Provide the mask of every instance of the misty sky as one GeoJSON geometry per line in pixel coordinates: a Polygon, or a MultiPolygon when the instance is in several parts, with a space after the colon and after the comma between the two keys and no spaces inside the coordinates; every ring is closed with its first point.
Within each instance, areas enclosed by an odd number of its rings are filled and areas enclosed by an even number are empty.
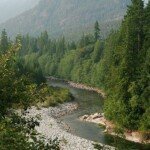
{"type": "Polygon", "coordinates": [[[0,0],[0,23],[5,22],[5,21],[18,15],[23,12],[32,8],[40,1],[38,0],[0,0]]]}
{"type": "MultiPolygon", "coordinates": [[[[10,0],[0,0],[0,2],[8,2],[9,4],[10,0]]],[[[148,3],[149,0],[143,0],[145,3],[148,3]]],[[[18,1],[15,0],[12,0],[12,1],[16,1],[16,4],[18,1]]],[[[34,1],[39,1],[39,0],[34,0],[34,1]]],[[[25,0],[28,1],[28,0],[25,0]]],[[[33,1],[33,0],[32,0],[33,1]]]]}

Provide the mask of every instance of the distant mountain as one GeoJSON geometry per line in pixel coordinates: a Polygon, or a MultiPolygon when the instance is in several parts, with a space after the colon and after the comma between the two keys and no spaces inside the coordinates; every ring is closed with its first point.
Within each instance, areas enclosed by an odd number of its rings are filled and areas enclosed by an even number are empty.
{"type": "Polygon", "coordinates": [[[130,2],[130,0],[40,0],[39,4],[34,8],[12,19],[11,19],[0,25],[0,27],[1,31],[4,27],[6,29],[10,36],[14,36],[18,33],[25,34],[29,33],[32,35],[37,35],[42,31],[47,30],[50,34],[50,35],[54,37],[62,35],[66,35],[69,37],[74,37],[80,34],[81,36],[82,32],[88,32],[92,31],[94,22],[97,20],[99,21],[101,25],[102,31],[107,31],[111,28],[117,26],[122,19],[126,11],[127,7],[127,6],[130,2]]]}
{"type": "Polygon", "coordinates": [[[9,19],[18,15],[21,13],[26,11],[34,7],[39,1],[40,0],[0,0],[0,23],[4,22],[9,19]]]}

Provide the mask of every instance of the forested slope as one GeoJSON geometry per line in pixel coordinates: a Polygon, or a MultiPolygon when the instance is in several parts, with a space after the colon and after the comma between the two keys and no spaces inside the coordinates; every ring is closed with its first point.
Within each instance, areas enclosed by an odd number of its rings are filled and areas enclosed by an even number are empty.
{"type": "Polygon", "coordinates": [[[39,65],[35,63],[37,69],[33,71],[26,67],[25,68],[24,62],[18,54],[21,47],[19,39],[14,42],[12,42],[9,40],[5,31],[3,31],[0,39],[0,149],[3,150],[21,150],[19,149],[25,150],[29,150],[46,149],[44,150],[54,149],[59,150],[59,141],[56,139],[49,139],[45,144],[44,138],[39,135],[35,129],[35,126],[39,126],[39,122],[37,118],[23,117],[21,111],[25,114],[27,109],[32,106],[42,107],[42,106],[46,107],[53,106],[58,105],[56,104],[72,100],[72,96],[67,89],[56,89],[52,87],[47,86],[45,82],[45,78],[39,65]],[[19,110],[21,110],[18,115],[19,110]]]}
{"type": "Polygon", "coordinates": [[[58,37],[63,34],[69,37],[75,38],[80,37],[82,32],[86,32],[87,33],[92,31],[92,24],[97,20],[98,20],[103,28],[103,33],[105,34],[109,32],[112,27],[116,28],[119,26],[122,19],[126,11],[127,7],[127,6],[130,2],[130,0],[78,0],[41,0],[38,6],[33,9],[22,14],[0,25],[1,30],[5,28],[11,37],[17,34],[18,33],[25,34],[29,33],[31,35],[39,35],[41,31],[42,32],[46,30],[50,33],[50,35],[54,37],[58,37]]]}
{"type": "MultiPolygon", "coordinates": [[[[129,6],[119,31],[112,31],[106,40],[102,39],[98,22],[95,23],[93,34],[83,34],[78,42],[67,42],[64,36],[56,40],[49,38],[48,34],[45,30],[38,38],[30,37],[29,35],[25,36],[18,35],[15,41],[20,41],[22,46],[20,52],[19,51],[20,58],[19,62],[25,66],[22,68],[28,68],[29,71],[37,74],[42,72],[45,76],[53,76],[95,86],[104,89],[107,94],[107,98],[104,109],[106,117],[114,122],[119,128],[124,129],[126,128],[130,130],[140,130],[146,138],[149,138],[150,124],[150,94],[150,33],[150,1],[145,8],[142,0],[133,0],[131,5],[129,6]]],[[[5,50],[8,43],[4,43],[0,49],[5,50]]],[[[5,41],[6,33],[7,32],[3,31],[2,41],[5,41]]]]}
{"type": "Polygon", "coordinates": [[[94,31],[93,35],[83,35],[77,43],[73,42],[67,42],[64,37],[57,39],[59,40],[50,39],[46,31],[37,38],[33,38],[29,36],[19,36],[15,39],[20,39],[22,46],[22,50],[20,51],[20,55],[24,60],[24,65],[33,70],[39,65],[45,75],[49,75],[95,86],[105,89],[107,93],[107,99],[105,103],[105,114],[107,118],[111,120],[120,128],[126,128],[132,130],[138,130],[143,131],[144,134],[148,134],[150,129],[150,119],[149,115],[150,111],[149,107],[150,105],[150,65],[150,27],[150,1],[145,8],[141,0],[132,1],[132,5],[128,7],[128,11],[123,21],[120,29],[111,33],[106,40],[101,39],[100,28],[98,22],[95,23],[94,31]]]}

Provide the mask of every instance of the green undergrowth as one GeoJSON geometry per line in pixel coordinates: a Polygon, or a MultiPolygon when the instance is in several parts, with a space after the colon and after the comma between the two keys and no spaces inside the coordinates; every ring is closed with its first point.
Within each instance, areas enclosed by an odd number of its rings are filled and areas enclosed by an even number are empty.
{"type": "Polygon", "coordinates": [[[66,103],[64,102],[69,102],[73,100],[73,96],[71,94],[68,89],[57,88],[51,87],[47,87],[43,88],[40,92],[42,93],[46,92],[47,93],[45,97],[43,98],[45,99],[40,100],[37,105],[39,106],[37,107],[48,107],[53,106],[53,107],[58,105],[59,104],[66,103]]]}
{"type": "Polygon", "coordinates": [[[34,118],[26,119],[17,115],[13,114],[14,115],[8,116],[0,120],[0,150],[39,150],[59,150],[59,141],[57,138],[53,140],[49,139],[47,143],[43,142],[45,141],[44,137],[40,136],[35,130],[34,128],[39,125],[39,122],[34,118]]]}

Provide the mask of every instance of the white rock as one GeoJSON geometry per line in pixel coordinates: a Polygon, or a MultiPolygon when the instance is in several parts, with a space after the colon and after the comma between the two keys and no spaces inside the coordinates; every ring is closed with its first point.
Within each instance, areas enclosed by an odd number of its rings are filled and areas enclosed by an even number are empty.
{"type": "MultiPolygon", "coordinates": [[[[70,133],[69,133],[63,129],[62,128],[60,124],[62,123],[56,119],[54,119],[54,117],[58,117],[62,114],[65,114],[77,108],[77,105],[74,103],[66,103],[68,104],[64,104],[57,106],[59,107],[42,108],[39,110],[38,110],[34,107],[33,107],[27,111],[30,112],[26,114],[26,117],[33,117],[40,116],[40,121],[39,119],[40,125],[36,127],[37,132],[44,136],[46,139],[47,141],[49,138],[54,139],[57,137],[59,138],[60,142],[60,146],[61,150],[94,150],[93,141],[87,140],[77,136],[73,135],[70,133]]],[[[84,118],[88,117],[88,115],[86,115],[82,118],[84,118]]],[[[88,118],[92,119],[92,117],[90,117],[88,118]]]]}

